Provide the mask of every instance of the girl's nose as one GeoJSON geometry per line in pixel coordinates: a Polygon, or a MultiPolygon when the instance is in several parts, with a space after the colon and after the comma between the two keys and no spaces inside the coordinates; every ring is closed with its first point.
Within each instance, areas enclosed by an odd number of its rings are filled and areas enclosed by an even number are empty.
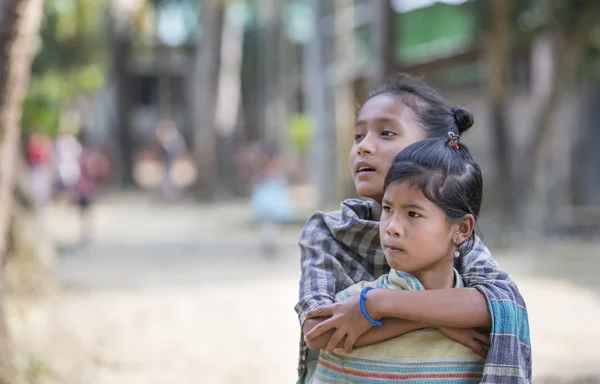
{"type": "Polygon", "coordinates": [[[387,234],[394,237],[402,237],[403,235],[403,231],[401,227],[397,221],[392,219],[392,220],[387,224],[386,229],[387,234]]]}
{"type": "Polygon", "coordinates": [[[359,155],[366,154],[374,154],[375,152],[375,146],[372,139],[370,134],[367,134],[359,143],[357,147],[357,152],[359,155]]]}

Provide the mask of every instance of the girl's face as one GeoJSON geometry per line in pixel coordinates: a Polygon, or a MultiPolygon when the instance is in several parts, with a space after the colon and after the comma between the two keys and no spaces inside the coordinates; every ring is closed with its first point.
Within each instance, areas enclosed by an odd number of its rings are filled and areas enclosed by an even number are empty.
{"type": "Polygon", "coordinates": [[[361,196],[368,197],[381,202],[385,177],[395,156],[408,145],[426,138],[425,131],[419,126],[417,117],[412,109],[388,94],[380,94],[369,99],[362,107],[359,113],[355,129],[355,139],[349,158],[352,175],[357,191],[361,196]]]}
{"type": "Polygon", "coordinates": [[[404,182],[389,185],[383,197],[380,224],[380,238],[388,263],[392,268],[410,273],[417,277],[424,272],[438,270],[447,272],[453,261],[453,254],[457,245],[463,240],[460,223],[452,224],[448,221],[444,211],[434,203],[427,199],[421,191],[404,182]]]}

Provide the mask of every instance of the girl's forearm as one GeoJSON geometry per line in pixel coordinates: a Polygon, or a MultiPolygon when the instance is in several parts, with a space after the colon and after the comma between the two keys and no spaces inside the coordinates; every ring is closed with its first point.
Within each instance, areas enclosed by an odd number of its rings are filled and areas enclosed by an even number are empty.
{"type": "Polygon", "coordinates": [[[377,289],[370,291],[365,302],[366,309],[370,316],[377,319],[390,317],[404,319],[437,327],[474,328],[491,326],[491,318],[485,298],[480,292],[472,288],[455,288],[451,289],[412,291],[377,289]]]}
{"type": "MultiPolygon", "coordinates": [[[[354,348],[371,345],[397,337],[416,330],[427,327],[425,325],[415,322],[407,320],[390,318],[385,321],[383,325],[379,327],[374,327],[370,329],[365,333],[359,337],[354,345],[354,348]]],[[[335,330],[331,330],[310,341],[308,345],[310,349],[325,349],[329,341],[335,330]]],[[[305,323],[304,331],[307,332],[323,320],[308,319],[305,323]]],[[[338,346],[338,348],[344,348],[344,339],[338,346]]]]}

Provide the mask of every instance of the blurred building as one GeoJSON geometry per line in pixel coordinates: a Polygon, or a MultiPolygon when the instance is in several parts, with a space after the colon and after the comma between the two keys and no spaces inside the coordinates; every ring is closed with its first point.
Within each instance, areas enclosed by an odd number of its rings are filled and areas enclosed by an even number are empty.
{"type": "MultiPolygon", "coordinates": [[[[402,71],[421,76],[456,105],[467,106],[474,114],[477,127],[465,137],[482,166],[490,190],[488,202],[497,201],[493,186],[503,182],[495,173],[486,62],[483,2],[412,0],[381,2],[387,8],[380,10],[368,0],[338,0],[326,2],[311,0],[261,0],[253,3],[233,2],[224,12],[224,18],[242,29],[241,106],[229,139],[221,141],[219,132],[206,136],[215,164],[213,180],[223,177],[242,179],[228,154],[256,141],[277,141],[289,150],[288,141],[302,136],[304,160],[296,162],[322,194],[320,206],[333,203],[354,193],[345,159],[351,143],[356,106],[364,99],[373,80],[386,73],[402,71]],[[296,121],[305,121],[305,133],[298,134],[296,121]],[[304,114],[310,119],[297,119],[304,114]]],[[[103,138],[113,141],[124,159],[146,145],[158,120],[167,117],[175,122],[191,148],[197,147],[202,117],[197,114],[201,98],[198,93],[209,85],[200,82],[192,75],[203,52],[198,42],[203,38],[196,1],[153,1],[150,22],[114,39],[114,77],[110,85],[99,95],[96,115],[101,117],[95,131],[116,132],[103,138]]],[[[547,193],[547,206],[587,206],[600,204],[600,157],[594,147],[600,99],[598,84],[571,82],[566,90],[553,123],[552,140],[543,167],[542,183],[547,193]]],[[[508,119],[513,145],[521,145],[531,131],[539,105],[551,82],[553,59],[552,45],[543,37],[536,40],[516,39],[510,54],[510,94],[508,119]]],[[[524,25],[531,22],[526,13],[518,22],[524,25]]],[[[229,44],[225,35],[221,34],[221,44],[229,44]]],[[[131,162],[123,161],[123,168],[131,168],[131,162]]],[[[228,188],[237,183],[223,184],[228,188]]]]}

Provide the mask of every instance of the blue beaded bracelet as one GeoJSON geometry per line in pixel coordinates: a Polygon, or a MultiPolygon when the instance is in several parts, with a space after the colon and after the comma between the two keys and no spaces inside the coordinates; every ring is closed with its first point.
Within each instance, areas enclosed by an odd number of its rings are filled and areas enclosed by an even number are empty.
{"type": "Polygon", "coordinates": [[[360,294],[359,306],[362,314],[373,326],[381,326],[383,323],[383,319],[378,321],[375,320],[370,317],[367,312],[364,304],[366,297],[366,293],[370,290],[375,289],[372,287],[366,287],[364,288],[363,288],[360,294]]]}

